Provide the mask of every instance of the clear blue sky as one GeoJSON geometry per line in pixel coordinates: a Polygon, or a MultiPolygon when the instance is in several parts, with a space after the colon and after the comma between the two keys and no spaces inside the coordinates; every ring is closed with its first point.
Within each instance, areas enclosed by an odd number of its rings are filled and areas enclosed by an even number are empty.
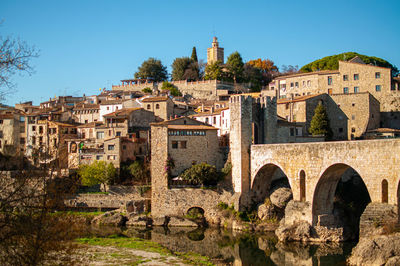
{"type": "Polygon", "coordinates": [[[225,51],[225,58],[234,51],[239,51],[245,61],[258,58],[268,58],[274,61],[277,66],[286,65],[302,65],[319,58],[330,55],[350,51],[383,58],[400,68],[400,1],[369,0],[359,1],[297,1],[242,1],[226,0],[197,1],[151,0],[139,1],[97,0],[39,1],[0,0],[0,19],[4,21],[0,27],[0,35],[17,37],[40,49],[40,57],[31,61],[37,72],[32,75],[14,76],[13,80],[17,83],[16,91],[7,96],[5,103],[12,105],[19,102],[33,100],[35,105],[54,96],[67,95],[97,94],[101,86],[110,89],[112,84],[119,84],[121,79],[132,78],[134,73],[143,61],[150,57],[158,58],[171,70],[170,66],[176,57],[190,56],[192,47],[196,46],[199,59],[206,59],[206,49],[211,45],[212,37],[216,35],[225,51]]]}

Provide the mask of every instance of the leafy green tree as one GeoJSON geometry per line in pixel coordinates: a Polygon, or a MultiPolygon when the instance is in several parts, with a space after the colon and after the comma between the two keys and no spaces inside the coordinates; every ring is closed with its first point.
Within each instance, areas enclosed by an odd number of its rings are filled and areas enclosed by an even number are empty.
{"type": "Polygon", "coordinates": [[[128,168],[130,173],[135,181],[144,181],[147,183],[149,182],[150,178],[150,171],[148,165],[140,161],[134,161],[128,168]]]}
{"type": "Polygon", "coordinates": [[[183,58],[176,58],[173,63],[172,66],[172,80],[176,81],[180,80],[184,80],[185,71],[186,71],[193,62],[190,58],[186,57],[181,57],[183,58]]]}
{"type": "Polygon", "coordinates": [[[224,74],[222,68],[222,62],[219,60],[207,65],[205,69],[205,74],[204,79],[207,80],[221,80],[224,78],[224,74]]]}
{"type": "Polygon", "coordinates": [[[147,93],[152,93],[152,89],[148,87],[144,87],[146,88],[142,89],[142,92],[147,93]]]}
{"type": "Polygon", "coordinates": [[[148,60],[144,61],[140,67],[139,67],[137,72],[134,74],[135,78],[145,79],[149,78],[154,80],[156,82],[167,80],[168,72],[167,73],[167,68],[163,65],[162,65],[161,61],[154,58],[149,58],[148,60]]]}
{"type": "Polygon", "coordinates": [[[235,82],[241,82],[243,77],[243,71],[244,65],[243,60],[240,54],[237,51],[233,53],[228,57],[226,65],[228,70],[228,76],[235,82]]]}
{"type": "Polygon", "coordinates": [[[196,52],[196,47],[194,46],[192,50],[191,59],[193,62],[198,62],[197,51],[196,52]]]}
{"type": "Polygon", "coordinates": [[[258,92],[261,90],[263,83],[263,75],[262,70],[247,63],[244,65],[243,72],[243,81],[252,83],[251,84],[251,90],[254,92],[258,92]]]}
{"type": "Polygon", "coordinates": [[[327,114],[326,109],[320,102],[317,107],[316,107],[314,111],[314,115],[311,121],[309,131],[313,136],[322,135],[324,135],[327,140],[331,139],[333,134],[330,125],[329,119],[327,114]]]}
{"type": "Polygon", "coordinates": [[[82,185],[88,186],[92,186],[97,184],[101,184],[104,188],[106,184],[110,184],[115,178],[117,173],[115,168],[112,163],[107,164],[103,161],[95,161],[89,165],[80,165],[78,171],[79,176],[80,174],[82,185]]]}
{"type": "Polygon", "coordinates": [[[365,62],[363,63],[375,65],[392,69],[392,76],[396,76],[399,72],[398,68],[387,61],[383,59],[377,57],[373,57],[360,54],[353,52],[347,52],[341,54],[329,56],[314,61],[310,63],[303,66],[300,70],[302,72],[309,72],[321,70],[337,70],[339,66],[339,60],[346,61],[350,60],[357,56],[365,62]]]}
{"type": "Polygon", "coordinates": [[[164,81],[161,88],[162,91],[167,92],[167,91],[172,95],[176,97],[177,96],[182,96],[181,92],[179,91],[177,87],[176,87],[172,84],[166,81],[164,81]]]}
{"type": "Polygon", "coordinates": [[[216,167],[203,162],[204,163],[198,164],[196,164],[184,171],[180,176],[183,180],[187,181],[194,185],[215,185],[220,181],[222,177],[221,173],[216,170],[216,167]]]}

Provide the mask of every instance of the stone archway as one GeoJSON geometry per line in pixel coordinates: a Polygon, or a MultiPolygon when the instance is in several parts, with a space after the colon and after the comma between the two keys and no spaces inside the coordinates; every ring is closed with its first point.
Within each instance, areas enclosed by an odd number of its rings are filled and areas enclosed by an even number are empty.
{"type": "Polygon", "coordinates": [[[259,169],[253,180],[252,184],[251,189],[252,198],[253,202],[264,202],[265,198],[269,196],[271,192],[271,188],[277,185],[277,183],[282,183],[278,185],[283,187],[287,187],[291,189],[289,180],[287,176],[280,167],[272,163],[268,163],[259,169]]]}
{"type": "Polygon", "coordinates": [[[369,192],[361,176],[350,166],[346,164],[334,164],[326,169],[320,177],[315,189],[312,204],[312,208],[313,226],[318,225],[332,227],[342,227],[350,232],[354,235],[354,239],[358,237],[360,217],[371,200],[369,192]]]}

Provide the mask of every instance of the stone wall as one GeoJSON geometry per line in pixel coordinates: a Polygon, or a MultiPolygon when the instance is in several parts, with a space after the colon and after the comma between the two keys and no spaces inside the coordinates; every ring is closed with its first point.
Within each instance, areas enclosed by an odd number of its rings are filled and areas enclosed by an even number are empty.
{"type": "Polygon", "coordinates": [[[398,221],[398,210],[397,206],[393,204],[379,203],[373,202],[368,205],[360,218],[360,237],[364,237],[375,234],[377,230],[382,230],[382,226],[386,224],[397,223],[398,221]]]}

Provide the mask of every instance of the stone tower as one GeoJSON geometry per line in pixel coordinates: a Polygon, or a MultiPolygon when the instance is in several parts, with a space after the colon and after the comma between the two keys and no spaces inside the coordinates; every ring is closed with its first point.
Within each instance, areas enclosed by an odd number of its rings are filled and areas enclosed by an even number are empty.
{"type": "Polygon", "coordinates": [[[231,126],[230,129],[230,148],[232,164],[232,181],[234,192],[241,194],[240,206],[234,206],[237,208],[247,206],[250,202],[249,191],[251,190],[250,169],[250,150],[252,144],[258,144],[277,143],[277,105],[276,98],[266,97],[262,97],[257,99],[247,96],[236,95],[231,97],[229,102],[231,126]]]}
{"type": "Polygon", "coordinates": [[[218,61],[218,60],[222,62],[223,65],[224,61],[224,48],[220,47],[216,36],[213,38],[212,47],[207,49],[207,64],[211,64],[216,61],[218,61]]]}

